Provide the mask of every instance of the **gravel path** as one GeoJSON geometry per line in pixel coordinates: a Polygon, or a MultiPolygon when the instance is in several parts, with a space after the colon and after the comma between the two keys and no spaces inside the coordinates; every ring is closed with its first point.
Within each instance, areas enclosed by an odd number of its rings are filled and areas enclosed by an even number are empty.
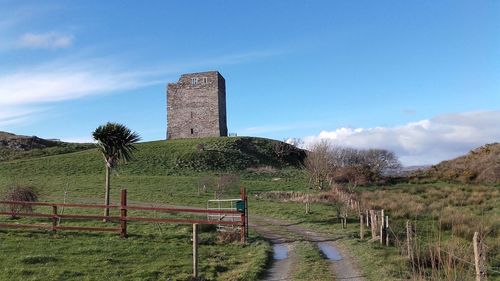
{"type": "MultiPolygon", "coordinates": [[[[294,241],[304,240],[319,243],[325,243],[336,249],[342,258],[339,260],[334,260],[330,261],[330,268],[333,280],[365,281],[366,280],[363,276],[355,260],[344,246],[337,242],[333,239],[320,234],[314,231],[280,220],[256,215],[250,216],[250,226],[259,233],[274,244],[281,243],[290,243],[294,241]]],[[[289,258],[285,260],[274,261],[271,265],[268,274],[264,276],[263,281],[280,280],[291,280],[290,272],[294,259],[293,249],[291,249],[289,258]]]]}

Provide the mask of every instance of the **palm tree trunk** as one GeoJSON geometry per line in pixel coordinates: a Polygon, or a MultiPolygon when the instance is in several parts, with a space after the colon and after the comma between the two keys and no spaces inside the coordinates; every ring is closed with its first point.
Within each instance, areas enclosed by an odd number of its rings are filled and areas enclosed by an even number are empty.
{"type": "MultiPolygon", "coordinates": [[[[110,177],[111,171],[110,167],[106,164],[105,166],[106,170],[105,181],[105,205],[108,206],[109,206],[110,202],[110,177]]],[[[104,211],[104,216],[107,217],[109,216],[109,208],[105,208],[104,211]]],[[[107,220],[105,217],[102,221],[107,222],[107,220]]]]}

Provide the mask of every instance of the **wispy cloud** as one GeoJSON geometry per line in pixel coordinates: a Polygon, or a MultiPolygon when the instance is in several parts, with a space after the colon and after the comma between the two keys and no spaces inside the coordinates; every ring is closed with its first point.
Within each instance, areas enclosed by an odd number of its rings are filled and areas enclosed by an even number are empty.
{"type": "Polygon", "coordinates": [[[83,98],[88,96],[109,94],[115,92],[135,89],[155,84],[168,83],[167,77],[173,75],[177,76],[183,72],[204,68],[217,68],[225,64],[235,64],[270,56],[276,52],[252,52],[229,54],[202,60],[187,59],[182,62],[166,63],[158,67],[151,66],[133,71],[128,67],[116,62],[124,62],[123,59],[115,58],[99,59],[85,58],[61,59],[38,65],[28,65],[16,70],[10,71],[4,68],[4,73],[0,73],[0,109],[3,113],[0,117],[0,124],[9,124],[26,120],[17,115],[21,112],[25,112],[23,116],[36,113],[28,111],[28,107],[46,105],[50,103],[83,98]],[[9,108],[8,112],[3,108],[9,108]]]}
{"type": "Polygon", "coordinates": [[[18,46],[22,48],[43,49],[54,49],[67,48],[72,46],[74,38],[73,34],[65,34],[57,32],[53,32],[41,33],[27,33],[22,35],[18,40],[18,46]]]}
{"type": "Polygon", "coordinates": [[[47,106],[57,102],[82,98],[87,96],[108,94],[121,90],[129,90],[145,86],[157,81],[148,72],[128,72],[110,67],[111,62],[102,60],[93,60],[85,61],[81,60],[74,62],[65,62],[59,61],[36,66],[28,67],[0,75],[0,126],[23,124],[33,119],[32,116],[37,115],[39,118],[41,113],[47,110],[47,106]]]}
{"type": "Polygon", "coordinates": [[[323,131],[316,135],[303,138],[306,147],[322,139],[331,139],[337,145],[359,148],[382,148],[394,151],[405,165],[411,165],[432,164],[461,155],[476,147],[489,143],[500,141],[500,127],[498,123],[500,119],[500,111],[480,111],[472,112],[455,113],[440,115],[430,119],[418,121],[395,127],[353,128],[340,128],[333,131],[323,131]]]}
{"type": "Polygon", "coordinates": [[[41,108],[18,107],[14,107],[6,108],[2,107],[2,110],[0,110],[0,126],[5,126],[18,124],[25,123],[29,121],[30,115],[37,114],[45,110],[41,108]]]}
{"type": "Polygon", "coordinates": [[[54,102],[72,99],[76,99],[91,95],[102,94],[122,90],[137,88],[148,84],[149,80],[140,73],[135,73],[107,71],[101,71],[97,65],[90,68],[75,66],[66,66],[63,70],[57,69],[52,69],[28,71],[21,71],[6,75],[0,76],[0,105],[17,105],[54,102]]]}

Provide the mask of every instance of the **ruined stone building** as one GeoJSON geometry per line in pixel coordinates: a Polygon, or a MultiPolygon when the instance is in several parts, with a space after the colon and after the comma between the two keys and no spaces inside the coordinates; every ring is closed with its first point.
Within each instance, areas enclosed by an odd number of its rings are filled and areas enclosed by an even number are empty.
{"type": "Polygon", "coordinates": [[[211,136],[227,136],[226,101],[225,80],[219,72],[215,71],[186,74],[181,75],[177,83],[169,83],[167,89],[167,139],[208,137],[211,136]]]}

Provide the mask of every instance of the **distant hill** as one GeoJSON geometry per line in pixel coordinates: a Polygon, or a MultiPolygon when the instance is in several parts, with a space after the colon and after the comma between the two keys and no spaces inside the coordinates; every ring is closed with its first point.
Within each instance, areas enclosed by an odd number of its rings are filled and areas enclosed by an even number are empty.
{"type": "Polygon", "coordinates": [[[414,172],[411,176],[414,180],[421,181],[441,180],[445,181],[467,183],[490,184],[500,184],[500,143],[491,143],[475,149],[465,155],[452,160],[444,161],[429,168],[414,172]]]}
{"type": "Polygon", "coordinates": [[[34,136],[24,136],[0,131],[0,162],[17,159],[21,159],[44,156],[55,155],[79,151],[92,148],[93,144],[84,144],[68,143],[57,140],[50,140],[41,138],[34,136]]]}
{"type": "MultiPolygon", "coordinates": [[[[179,139],[164,141],[143,142],[136,145],[137,149],[134,154],[135,160],[119,166],[120,173],[155,175],[180,174],[189,174],[194,171],[228,171],[255,170],[261,168],[268,168],[301,167],[305,156],[305,151],[289,144],[279,141],[261,138],[247,137],[213,137],[215,138],[179,139]]],[[[75,153],[31,159],[25,156],[23,161],[5,161],[0,164],[0,170],[4,170],[8,174],[16,174],[22,171],[54,175],[61,173],[66,174],[87,174],[102,173],[103,166],[102,159],[96,148],[75,153]]],[[[40,149],[40,150],[51,149],[52,147],[40,149]]]]}

